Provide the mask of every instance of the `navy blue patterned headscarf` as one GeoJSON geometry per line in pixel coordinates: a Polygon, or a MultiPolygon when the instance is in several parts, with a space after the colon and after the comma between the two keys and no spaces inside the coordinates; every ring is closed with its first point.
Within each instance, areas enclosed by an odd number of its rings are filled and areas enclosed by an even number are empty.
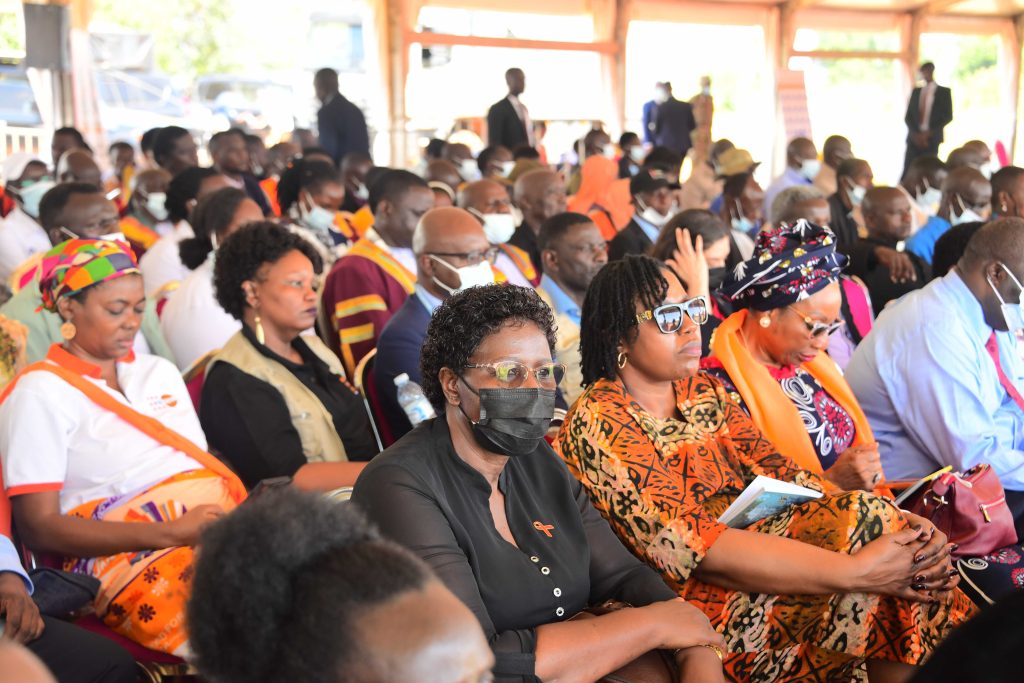
{"type": "Polygon", "coordinates": [[[751,259],[738,264],[722,285],[720,292],[741,307],[762,311],[778,309],[803,300],[837,280],[847,263],[846,256],[836,251],[835,236],[829,228],[801,219],[760,233],[751,259]]]}

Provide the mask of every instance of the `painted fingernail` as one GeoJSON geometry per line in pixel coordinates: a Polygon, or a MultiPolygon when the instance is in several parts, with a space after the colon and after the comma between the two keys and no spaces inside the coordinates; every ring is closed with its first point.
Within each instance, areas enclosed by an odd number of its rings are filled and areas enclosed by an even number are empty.
{"type": "Polygon", "coordinates": [[[919,583],[916,583],[911,586],[913,590],[920,591],[924,590],[924,585],[919,583]]]}
{"type": "Polygon", "coordinates": [[[955,569],[950,569],[947,573],[949,577],[952,577],[957,575],[959,570],[955,569]]]}
{"type": "Polygon", "coordinates": [[[914,559],[915,563],[919,563],[924,560],[924,555],[916,555],[914,559]]]}
{"type": "Polygon", "coordinates": [[[914,583],[919,584],[921,584],[925,579],[924,575],[918,575],[914,577],[914,583]]]}
{"type": "Polygon", "coordinates": [[[950,543],[950,548],[951,552],[955,552],[960,547],[959,544],[953,543],[951,545],[950,543]]]}

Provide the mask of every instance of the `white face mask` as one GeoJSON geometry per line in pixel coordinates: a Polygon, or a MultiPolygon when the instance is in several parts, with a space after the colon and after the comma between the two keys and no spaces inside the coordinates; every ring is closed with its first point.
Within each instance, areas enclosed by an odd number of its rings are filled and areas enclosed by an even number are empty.
{"type": "Polygon", "coordinates": [[[369,191],[365,183],[360,183],[357,187],[354,193],[353,197],[361,202],[366,202],[369,197],[369,191]]]}
{"type": "Polygon", "coordinates": [[[1022,292],[1024,292],[1024,288],[1016,277],[1004,264],[1000,263],[1000,266],[1013,281],[1018,289],[1018,301],[1015,303],[1006,302],[992,282],[990,278],[986,278],[1001,304],[1001,311],[1009,331],[1016,336],[1020,336],[1024,331],[1024,314],[1022,314],[1019,298],[1022,292]]]}
{"type": "Polygon", "coordinates": [[[952,226],[959,225],[963,223],[974,222],[983,222],[983,218],[971,208],[967,207],[959,195],[955,195],[962,212],[958,215],[951,211],[950,221],[952,226]]]}
{"type": "Polygon", "coordinates": [[[439,281],[436,277],[432,277],[433,282],[450,294],[454,294],[472,287],[494,284],[494,274],[491,264],[486,259],[475,265],[456,268],[436,256],[430,255],[431,259],[453,271],[459,276],[460,284],[459,288],[452,288],[439,281]]]}
{"type": "Polygon", "coordinates": [[[852,205],[856,207],[861,205],[867,190],[864,187],[854,183],[851,188],[847,192],[847,193],[852,205]]]}
{"type": "Polygon", "coordinates": [[[515,167],[516,162],[513,160],[501,162],[501,173],[504,177],[508,177],[511,174],[515,167]]]}
{"type": "Polygon", "coordinates": [[[638,208],[642,208],[642,212],[639,214],[642,219],[650,223],[659,229],[664,226],[676,212],[677,207],[674,203],[668,214],[663,215],[653,207],[645,206],[641,200],[637,199],[638,208]]]}
{"type": "Polygon", "coordinates": [[[145,207],[146,211],[158,221],[163,221],[167,219],[168,215],[168,211],[165,205],[166,201],[166,193],[160,192],[152,192],[146,198],[145,207]]]}
{"type": "Polygon", "coordinates": [[[806,179],[813,181],[817,176],[821,169],[821,161],[813,157],[813,159],[806,159],[802,161],[801,168],[801,172],[806,179]]]}
{"type": "Polygon", "coordinates": [[[460,162],[460,175],[468,182],[472,182],[481,179],[481,173],[474,159],[465,159],[460,162]]]}
{"type": "Polygon", "coordinates": [[[57,228],[63,235],[69,239],[94,239],[104,241],[114,241],[129,244],[128,240],[124,234],[120,231],[109,233],[93,238],[84,237],[64,227],[57,228]]]}
{"type": "Polygon", "coordinates": [[[609,159],[615,159],[616,155],[616,147],[610,143],[603,146],[602,151],[602,155],[609,159]]]}
{"type": "Polygon", "coordinates": [[[659,88],[655,90],[654,98],[653,98],[656,103],[662,103],[666,102],[670,98],[666,90],[659,88]]]}
{"type": "Polygon", "coordinates": [[[332,212],[314,203],[312,198],[308,197],[299,199],[299,211],[300,221],[308,228],[322,235],[329,235],[334,224],[335,216],[332,212]],[[307,209],[307,201],[309,205],[307,209]]]}
{"type": "Polygon", "coordinates": [[[931,187],[925,179],[925,190],[917,195],[916,202],[921,209],[931,217],[937,214],[941,203],[942,193],[940,189],[931,187]]]}
{"type": "Polygon", "coordinates": [[[516,223],[514,217],[511,213],[498,213],[484,214],[471,208],[469,211],[479,218],[483,223],[483,230],[489,242],[494,245],[506,243],[512,236],[516,228],[516,223]]]}
{"type": "Polygon", "coordinates": [[[990,162],[986,162],[980,166],[978,170],[982,173],[986,180],[990,180],[993,173],[993,164],[990,162]]]}
{"type": "Polygon", "coordinates": [[[46,192],[55,187],[56,183],[51,180],[39,180],[29,186],[16,190],[17,196],[19,197],[22,210],[31,217],[38,218],[41,199],[46,192]]]}
{"type": "Polygon", "coordinates": [[[642,163],[645,157],[645,152],[644,148],[640,145],[635,145],[630,147],[629,154],[630,158],[634,161],[638,163],[642,163]]]}

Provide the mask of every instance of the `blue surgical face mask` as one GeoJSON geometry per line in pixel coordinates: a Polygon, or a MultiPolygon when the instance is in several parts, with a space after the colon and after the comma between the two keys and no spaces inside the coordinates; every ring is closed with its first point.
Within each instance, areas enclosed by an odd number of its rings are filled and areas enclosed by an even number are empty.
{"type": "Polygon", "coordinates": [[[856,207],[861,205],[866,194],[866,188],[857,184],[853,184],[851,188],[847,191],[848,197],[852,205],[856,207]]]}
{"type": "Polygon", "coordinates": [[[25,213],[34,218],[38,218],[39,214],[39,208],[42,197],[57,184],[54,181],[47,178],[43,178],[33,183],[17,189],[16,194],[20,200],[21,208],[25,213]]]}
{"type": "Polygon", "coordinates": [[[329,235],[331,230],[334,226],[335,214],[328,210],[314,203],[311,198],[308,198],[309,208],[306,207],[306,202],[300,199],[299,208],[300,220],[307,227],[313,231],[325,235],[329,235]]]}
{"type": "Polygon", "coordinates": [[[821,169],[821,161],[815,158],[802,160],[801,169],[801,174],[808,180],[814,181],[821,169]]]}
{"type": "Polygon", "coordinates": [[[732,229],[748,235],[754,231],[756,226],[754,222],[743,214],[742,207],[738,200],[734,200],[736,210],[736,214],[731,220],[732,229]]]}

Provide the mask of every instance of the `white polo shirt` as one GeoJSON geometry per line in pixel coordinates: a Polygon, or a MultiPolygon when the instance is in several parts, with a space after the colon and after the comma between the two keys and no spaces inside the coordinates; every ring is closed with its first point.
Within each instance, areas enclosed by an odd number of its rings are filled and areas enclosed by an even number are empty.
{"type": "Polygon", "coordinates": [[[143,279],[144,286],[147,296],[153,296],[165,285],[171,282],[182,282],[191,271],[180,261],[179,246],[181,242],[194,236],[194,232],[190,225],[187,221],[179,221],[168,234],[160,238],[142,257],[139,262],[139,266],[143,279]]]}
{"type": "MultiPolygon", "coordinates": [[[[107,411],[58,376],[47,371],[34,371],[23,376],[0,408],[0,458],[6,491],[9,496],[44,491],[60,491],[60,512],[66,513],[86,502],[118,496],[133,496],[175,474],[203,468],[201,464],[179,451],[158,442],[112,412],[107,411]]],[[[162,358],[142,354],[117,363],[118,379],[125,395],[112,390],[99,376],[99,369],[54,345],[45,361],[58,364],[81,375],[118,401],[156,419],[205,450],[207,443],[184,383],[174,365],[162,358]]]]}
{"type": "Polygon", "coordinates": [[[16,206],[6,217],[0,220],[0,281],[7,282],[15,270],[33,254],[48,251],[52,246],[46,232],[37,221],[16,206]]]}
{"type": "Polygon", "coordinates": [[[219,349],[236,333],[241,329],[241,323],[225,311],[216,300],[213,284],[213,260],[212,256],[185,278],[180,286],[168,300],[160,316],[160,324],[163,335],[170,347],[180,370],[184,371],[208,352],[219,349]]]}

